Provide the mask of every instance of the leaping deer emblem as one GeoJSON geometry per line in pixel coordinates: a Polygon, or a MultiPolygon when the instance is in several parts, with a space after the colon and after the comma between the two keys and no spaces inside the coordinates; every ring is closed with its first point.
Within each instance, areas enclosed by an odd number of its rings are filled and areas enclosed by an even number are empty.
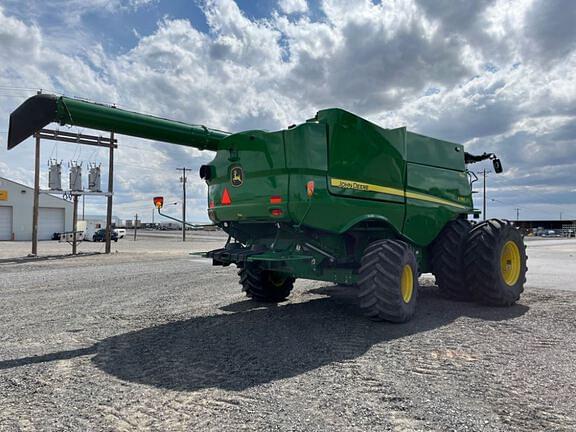
{"type": "Polygon", "coordinates": [[[242,173],[242,169],[238,167],[237,167],[232,170],[232,184],[235,186],[240,186],[243,182],[242,173]]]}

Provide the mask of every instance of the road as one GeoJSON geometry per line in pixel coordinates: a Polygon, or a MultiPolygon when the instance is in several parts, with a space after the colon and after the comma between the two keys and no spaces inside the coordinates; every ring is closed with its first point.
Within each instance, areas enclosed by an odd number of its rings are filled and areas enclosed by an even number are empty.
{"type": "MultiPolygon", "coordinates": [[[[439,431],[458,430],[489,431],[572,431],[576,429],[576,294],[574,288],[576,241],[529,241],[529,276],[527,288],[519,304],[511,308],[492,308],[440,299],[432,277],[424,275],[416,318],[407,324],[372,323],[360,315],[353,288],[299,280],[289,301],[274,306],[249,302],[241,293],[234,268],[213,268],[205,261],[187,255],[187,251],[218,246],[220,241],[198,240],[186,246],[173,239],[150,239],[134,242],[122,240],[116,244],[118,252],[110,256],[97,255],[35,261],[6,260],[0,267],[0,430],[354,430],[439,431]]],[[[28,244],[0,243],[4,258],[12,247],[12,257],[27,249],[28,244]]],[[[64,251],[66,245],[41,244],[45,253],[64,251]]]]}

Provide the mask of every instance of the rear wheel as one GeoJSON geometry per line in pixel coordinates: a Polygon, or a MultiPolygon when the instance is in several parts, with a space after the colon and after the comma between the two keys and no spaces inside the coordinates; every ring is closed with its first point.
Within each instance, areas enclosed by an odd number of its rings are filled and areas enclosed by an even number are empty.
{"type": "Polygon", "coordinates": [[[527,269],[526,263],[527,259],[525,246],[522,237],[519,232],[510,222],[496,219],[491,219],[476,226],[471,230],[464,257],[467,282],[476,299],[485,304],[499,306],[509,306],[515,303],[523,292],[527,269]]]}
{"type": "Polygon", "coordinates": [[[416,257],[413,250],[407,243],[397,240],[382,240],[370,244],[362,257],[358,283],[360,306],[367,316],[374,320],[380,321],[384,320],[398,323],[407,321],[414,315],[418,291],[418,273],[416,257]]]}
{"type": "Polygon", "coordinates": [[[253,265],[249,265],[239,270],[241,289],[247,294],[245,295],[257,301],[270,302],[277,302],[285,300],[289,295],[293,287],[295,278],[285,274],[268,270],[264,270],[257,266],[253,265]]]}
{"type": "Polygon", "coordinates": [[[468,301],[474,299],[466,281],[466,273],[464,267],[464,254],[471,227],[470,222],[464,219],[457,219],[447,224],[433,243],[431,249],[431,263],[432,271],[435,276],[437,284],[443,296],[454,299],[468,301]]]}

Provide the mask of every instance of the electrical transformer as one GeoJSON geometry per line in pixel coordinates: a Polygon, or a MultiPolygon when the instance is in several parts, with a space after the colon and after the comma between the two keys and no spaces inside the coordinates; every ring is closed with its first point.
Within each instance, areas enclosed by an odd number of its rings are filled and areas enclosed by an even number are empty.
{"type": "Polygon", "coordinates": [[[49,189],[53,191],[62,191],[61,180],[61,165],[62,163],[55,160],[49,160],[49,189]]]}
{"type": "Polygon", "coordinates": [[[101,192],[101,170],[100,165],[92,164],[89,170],[88,185],[90,192],[101,192]]]}
{"type": "Polygon", "coordinates": [[[82,163],[78,164],[74,162],[70,164],[69,185],[71,191],[83,191],[82,182],[82,163]]]}

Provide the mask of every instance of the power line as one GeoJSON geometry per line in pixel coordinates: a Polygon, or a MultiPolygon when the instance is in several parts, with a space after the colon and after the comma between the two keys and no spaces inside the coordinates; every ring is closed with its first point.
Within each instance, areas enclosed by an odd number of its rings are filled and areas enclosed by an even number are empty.
{"type": "MultiPolygon", "coordinates": [[[[490,201],[495,202],[502,204],[506,207],[512,208],[518,211],[522,210],[526,211],[539,212],[548,214],[553,215],[551,214],[557,215],[558,213],[557,211],[545,210],[535,207],[528,205],[524,205],[520,206],[519,204],[511,202],[505,202],[497,199],[491,198],[490,201]]],[[[563,217],[567,217],[571,219],[576,219],[575,215],[565,213],[564,211],[560,211],[560,221],[563,217]]]]}
{"type": "Polygon", "coordinates": [[[39,87],[31,88],[33,87],[26,87],[10,86],[0,85],[0,89],[17,90],[30,90],[34,91],[39,90],[39,87]]]}

